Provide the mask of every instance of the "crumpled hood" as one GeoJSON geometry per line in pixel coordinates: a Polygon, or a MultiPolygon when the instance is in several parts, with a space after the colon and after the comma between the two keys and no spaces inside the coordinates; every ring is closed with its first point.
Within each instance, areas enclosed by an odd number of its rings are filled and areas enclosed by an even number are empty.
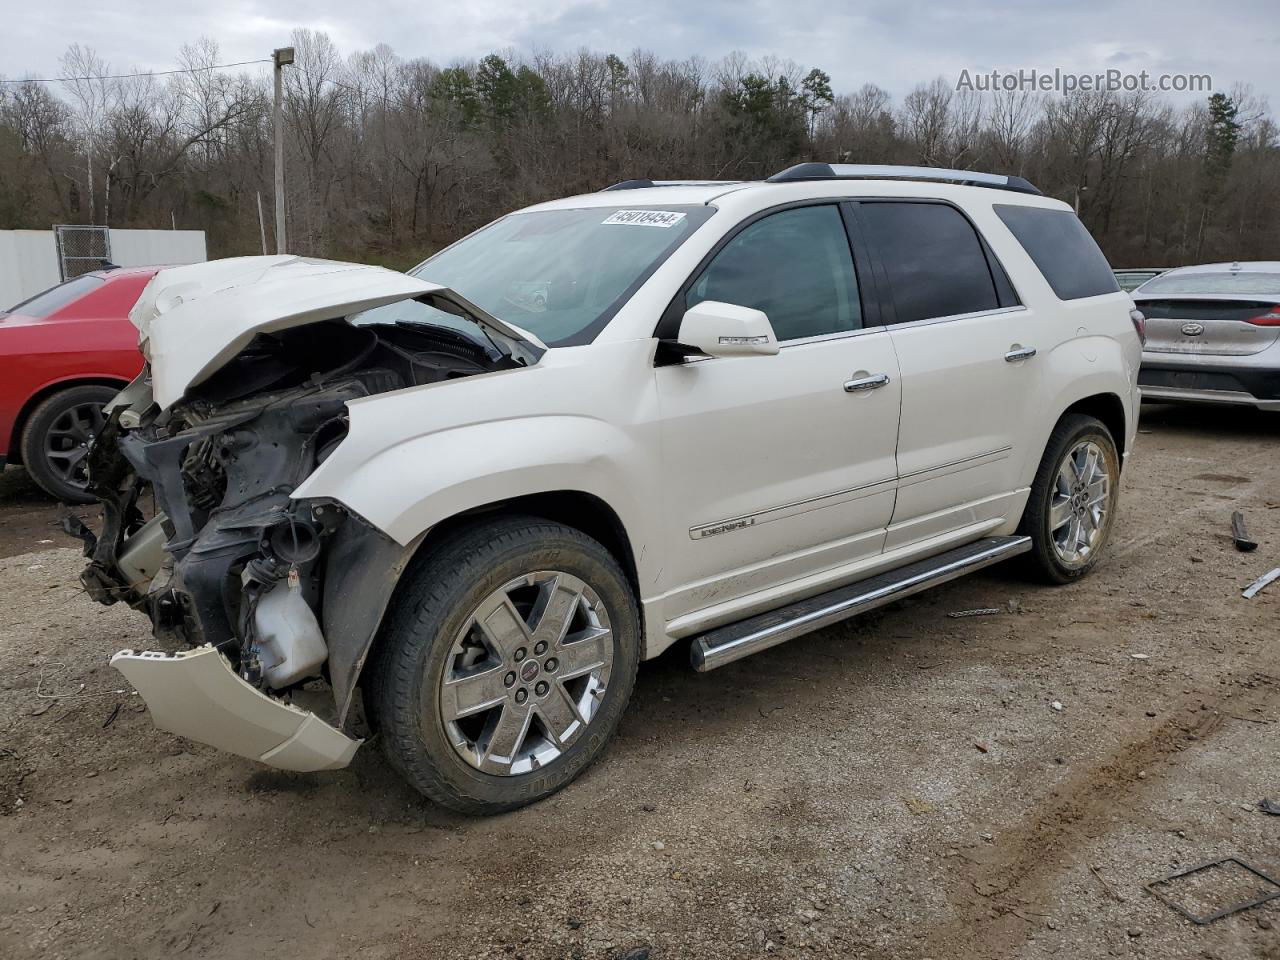
{"type": "Polygon", "coordinates": [[[395,302],[434,293],[448,299],[500,333],[545,349],[536,337],[487,315],[445,287],[381,267],[287,255],[231,258],[162,270],[150,281],[130,313],[130,320],[139,331],[139,346],[151,365],[153,399],[165,410],[245,348],[256,334],[334,319],[395,302]]]}

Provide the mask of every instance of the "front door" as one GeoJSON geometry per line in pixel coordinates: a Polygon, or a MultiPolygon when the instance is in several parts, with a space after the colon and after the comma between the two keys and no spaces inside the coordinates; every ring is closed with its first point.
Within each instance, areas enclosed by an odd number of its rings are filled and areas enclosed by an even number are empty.
{"type": "Polygon", "coordinates": [[[858,281],[839,206],[827,204],[781,210],[749,224],[727,243],[688,288],[684,306],[711,299],[759,309],[768,314],[781,348],[777,355],[702,359],[657,368],[657,389],[662,412],[667,554],[664,613],[668,620],[768,591],[881,552],[894,501],[900,381],[893,345],[884,328],[865,328],[858,281]]]}

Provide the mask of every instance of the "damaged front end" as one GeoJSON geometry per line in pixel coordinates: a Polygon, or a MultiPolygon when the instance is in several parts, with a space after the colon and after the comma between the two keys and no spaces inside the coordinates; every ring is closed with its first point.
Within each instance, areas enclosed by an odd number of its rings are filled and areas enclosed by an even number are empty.
{"type": "Polygon", "coordinates": [[[144,696],[159,727],[289,770],[318,770],[346,765],[359,743],[344,732],[361,663],[413,545],[400,545],[335,501],[293,499],[291,494],[347,436],[347,403],[390,391],[525,365],[491,343],[442,326],[399,322],[356,325],[337,318],[279,330],[258,330],[249,345],[166,407],[155,401],[150,367],[116,399],[89,455],[90,490],[103,503],[103,529],[96,537],[81,529],[90,562],[80,578],[89,594],[104,605],[122,601],[149,617],[154,635],[170,653],[121,651],[112,661],[144,696]],[[148,486],[154,496],[155,514],[146,521],[140,506],[148,486]],[[315,697],[316,679],[330,682],[334,697],[315,697]]]}

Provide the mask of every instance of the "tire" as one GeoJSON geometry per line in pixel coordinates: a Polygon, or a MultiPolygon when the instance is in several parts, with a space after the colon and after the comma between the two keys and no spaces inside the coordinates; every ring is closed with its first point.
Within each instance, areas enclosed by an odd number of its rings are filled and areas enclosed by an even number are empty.
{"type": "Polygon", "coordinates": [[[1052,432],[1033,483],[1019,532],[1032,537],[1032,549],[1025,559],[1029,572],[1038,579],[1055,584],[1070,583],[1088,574],[1103,556],[1116,518],[1120,459],[1113,437],[1104,424],[1089,415],[1072,414],[1063,417],[1052,432]],[[1090,451],[1095,453],[1104,476],[1094,473],[1087,483],[1080,478],[1081,449],[1087,461],[1090,451]],[[1097,486],[1100,479],[1105,480],[1105,491],[1100,491],[1097,486]],[[1076,486],[1071,486],[1067,479],[1068,470],[1076,486]],[[1074,457],[1075,466],[1068,466],[1068,457],[1074,457]]]}
{"type": "Polygon", "coordinates": [[[385,622],[367,691],[372,721],[380,733],[389,762],[411,785],[440,805],[471,815],[495,814],[533,803],[563,788],[594,761],[614,732],[632,693],[639,660],[641,631],[635,595],[615,558],[599,543],[577,530],[543,519],[521,516],[483,520],[451,532],[407,573],[385,622]],[[564,642],[552,638],[545,650],[537,645],[562,621],[564,642]],[[582,676],[570,676],[607,657],[610,663],[582,676]],[[462,717],[478,701],[487,705],[462,717]],[[510,733],[524,721],[526,734],[510,733]],[[475,625],[481,620],[490,625],[487,633],[475,625]],[[498,742],[513,744],[510,750],[499,749],[498,742]],[[523,628],[508,614],[518,612],[523,628]]]}
{"type": "Polygon", "coordinates": [[[110,386],[89,384],[71,387],[60,391],[42,400],[28,416],[21,440],[22,460],[29,474],[40,488],[60,501],[79,504],[92,503],[96,499],[85,491],[84,458],[88,443],[104,423],[102,407],[118,393],[118,389],[110,386]]]}

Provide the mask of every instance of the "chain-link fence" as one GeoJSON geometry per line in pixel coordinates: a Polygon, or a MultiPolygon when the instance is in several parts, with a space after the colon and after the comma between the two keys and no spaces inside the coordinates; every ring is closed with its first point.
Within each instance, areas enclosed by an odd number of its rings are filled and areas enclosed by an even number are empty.
{"type": "Polygon", "coordinates": [[[110,262],[111,254],[109,228],[103,226],[55,225],[54,229],[62,280],[66,280],[101,268],[110,262]]]}

